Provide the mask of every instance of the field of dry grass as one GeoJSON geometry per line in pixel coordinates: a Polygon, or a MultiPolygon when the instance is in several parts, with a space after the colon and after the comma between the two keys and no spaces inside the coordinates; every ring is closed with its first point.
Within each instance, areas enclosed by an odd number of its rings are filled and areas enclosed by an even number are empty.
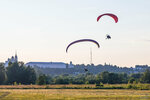
{"type": "Polygon", "coordinates": [[[70,100],[150,100],[150,91],[148,90],[122,90],[114,89],[116,90],[108,89],[110,90],[102,89],[1,89],[0,92],[0,100],[67,100],[65,99],[70,100]]]}
{"type": "Polygon", "coordinates": [[[66,85],[0,85],[0,89],[95,89],[99,88],[104,89],[129,89],[144,90],[150,90],[150,84],[104,84],[104,86],[102,87],[98,87],[94,84],[90,85],[92,84],[87,84],[77,85],[73,84],[70,84],[66,85]],[[128,88],[130,87],[132,86],[132,88],[128,88]]]}
{"type": "Polygon", "coordinates": [[[96,86],[94,85],[76,85],[70,84],[68,85],[0,85],[0,89],[44,89],[48,87],[49,88],[55,89],[58,88],[68,88],[66,87],[70,88],[68,87],[73,88],[77,87],[75,88],[89,87],[93,88],[96,86]]]}

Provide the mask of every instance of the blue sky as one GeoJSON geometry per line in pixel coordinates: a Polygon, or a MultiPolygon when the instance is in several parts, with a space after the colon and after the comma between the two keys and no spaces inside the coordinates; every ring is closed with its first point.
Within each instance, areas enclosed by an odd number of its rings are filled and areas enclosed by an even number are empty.
{"type": "Polygon", "coordinates": [[[31,61],[60,61],[69,63],[71,61],[75,64],[79,64],[83,63],[88,64],[90,63],[90,48],[92,48],[93,58],[93,64],[100,64],[109,63],[114,65],[125,66],[133,66],[137,64],[146,64],[150,65],[150,27],[150,1],[148,0],[106,0],[43,0],[4,0],[0,2],[0,44],[1,48],[0,53],[0,61],[4,62],[8,57],[13,56],[16,50],[20,61],[28,62],[31,61]],[[91,43],[82,43],[74,45],[69,49],[68,53],[65,53],[65,49],[70,42],[84,38],[88,38],[96,40],[100,43],[101,47],[99,49],[91,43]],[[117,15],[119,19],[118,23],[115,23],[113,19],[107,16],[102,17],[98,23],[96,19],[99,15],[104,13],[113,13],[117,15]],[[113,38],[110,40],[105,40],[105,35],[110,34],[113,38]]]}

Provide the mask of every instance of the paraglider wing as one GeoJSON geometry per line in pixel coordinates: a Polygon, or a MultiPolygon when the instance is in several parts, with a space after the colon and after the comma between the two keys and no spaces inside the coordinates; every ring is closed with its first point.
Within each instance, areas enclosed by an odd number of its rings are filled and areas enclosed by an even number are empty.
{"type": "Polygon", "coordinates": [[[67,52],[70,46],[76,43],[83,42],[90,42],[95,43],[98,47],[99,49],[100,46],[98,42],[94,40],[90,39],[79,39],[81,40],[77,40],[72,42],[67,46],[66,51],[67,52]]]}
{"type": "Polygon", "coordinates": [[[106,13],[104,14],[103,14],[97,17],[97,21],[99,21],[99,20],[102,16],[107,15],[111,17],[115,20],[116,24],[118,21],[118,17],[115,15],[110,13],[106,13]]]}
{"type": "Polygon", "coordinates": [[[84,68],[85,72],[89,70],[85,68],[84,68]]]}

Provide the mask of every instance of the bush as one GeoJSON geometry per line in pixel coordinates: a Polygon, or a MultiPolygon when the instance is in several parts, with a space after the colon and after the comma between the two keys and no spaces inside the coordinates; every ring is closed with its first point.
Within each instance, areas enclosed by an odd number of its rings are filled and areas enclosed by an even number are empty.
{"type": "Polygon", "coordinates": [[[15,85],[17,85],[17,82],[12,83],[15,85]]]}
{"type": "Polygon", "coordinates": [[[98,85],[96,82],[96,87],[104,87],[104,85],[101,81],[98,85]]]}
{"type": "Polygon", "coordinates": [[[127,89],[139,89],[139,87],[135,84],[128,84],[127,87],[127,89]]]}
{"type": "Polygon", "coordinates": [[[41,77],[40,75],[37,81],[37,84],[40,85],[45,85],[46,83],[46,76],[45,75],[41,75],[41,77]]]}

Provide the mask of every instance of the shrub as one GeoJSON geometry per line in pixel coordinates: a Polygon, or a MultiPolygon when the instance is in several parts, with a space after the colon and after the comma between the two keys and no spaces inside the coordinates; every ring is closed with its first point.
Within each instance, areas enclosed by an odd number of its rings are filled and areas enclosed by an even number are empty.
{"type": "Polygon", "coordinates": [[[15,85],[17,85],[17,82],[12,83],[15,85]]]}

